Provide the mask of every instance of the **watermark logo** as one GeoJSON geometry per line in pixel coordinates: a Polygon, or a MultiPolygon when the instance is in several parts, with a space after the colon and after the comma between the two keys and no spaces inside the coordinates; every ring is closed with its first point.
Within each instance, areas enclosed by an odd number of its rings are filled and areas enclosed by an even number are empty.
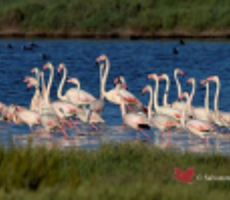
{"type": "Polygon", "coordinates": [[[195,169],[192,167],[188,168],[187,170],[183,171],[182,169],[178,168],[174,168],[175,179],[181,182],[183,182],[190,183],[190,184],[194,182],[194,180],[192,180],[192,179],[195,174],[195,169]]]}

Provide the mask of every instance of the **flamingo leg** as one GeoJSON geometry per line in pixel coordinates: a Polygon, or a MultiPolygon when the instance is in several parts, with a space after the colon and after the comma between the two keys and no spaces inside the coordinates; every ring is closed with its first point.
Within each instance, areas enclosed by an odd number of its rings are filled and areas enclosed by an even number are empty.
{"type": "Polygon", "coordinates": [[[162,144],[164,141],[164,131],[162,131],[161,134],[162,144]]]}
{"type": "Polygon", "coordinates": [[[207,148],[210,144],[209,141],[207,137],[204,138],[205,142],[205,146],[207,146],[207,148]]]}
{"type": "Polygon", "coordinates": [[[170,130],[168,130],[168,140],[169,144],[172,144],[172,138],[170,130]]]}
{"type": "Polygon", "coordinates": [[[69,138],[68,134],[67,134],[65,129],[64,126],[62,126],[61,131],[66,139],[70,139],[69,138]]]}
{"type": "Polygon", "coordinates": [[[35,132],[34,131],[31,125],[29,128],[31,133],[35,132]]]}
{"type": "Polygon", "coordinates": [[[133,111],[132,107],[128,105],[127,106],[127,107],[129,111],[133,111]]]}
{"type": "Polygon", "coordinates": [[[72,125],[76,131],[77,132],[82,132],[80,130],[74,122],[73,120],[69,121],[73,124],[72,125]]]}
{"type": "Polygon", "coordinates": [[[97,131],[99,131],[99,128],[93,123],[91,123],[90,126],[92,127],[97,131]]]}
{"type": "Polygon", "coordinates": [[[150,139],[150,137],[147,133],[140,129],[139,128],[139,132],[140,132],[144,135],[145,135],[148,141],[150,139]]]}

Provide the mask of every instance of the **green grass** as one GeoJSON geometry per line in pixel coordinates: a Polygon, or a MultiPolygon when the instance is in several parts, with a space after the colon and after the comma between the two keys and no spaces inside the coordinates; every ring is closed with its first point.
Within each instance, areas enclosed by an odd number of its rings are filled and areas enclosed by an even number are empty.
{"type": "Polygon", "coordinates": [[[169,32],[175,30],[180,30],[192,33],[198,33],[204,31],[220,31],[229,30],[230,26],[230,0],[222,0],[221,3],[217,0],[129,0],[68,0],[41,0],[37,1],[33,0],[0,0],[0,31],[5,31],[9,30],[22,31],[60,32],[67,33],[76,32],[80,33],[97,32],[102,32],[117,31],[121,33],[128,31],[139,32],[153,34],[157,31],[162,31],[169,32]]]}
{"type": "Polygon", "coordinates": [[[9,200],[23,199],[24,200],[46,200],[53,199],[57,200],[82,199],[139,199],[155,199],[159,200],[164,199],[197,199],[208,200],[226,199],[229,194],[230,185],[230,181],[196,181],[192,184],[179,182],[174,179],[173,167],[178,167],[184,170],[191,166],[195,168],[197,175],[211,174],[216,176],[221,175],[230,175],[230,158],[219,155],[203,155],[184,153],[178,153],[160,150],[153,147],[142,144],[125,144],[123,145],[105,146],[96,151],[88,152],[84,150],[47,150],[43,148],[35,148],[0,150],[0,199],[9,200]]]}

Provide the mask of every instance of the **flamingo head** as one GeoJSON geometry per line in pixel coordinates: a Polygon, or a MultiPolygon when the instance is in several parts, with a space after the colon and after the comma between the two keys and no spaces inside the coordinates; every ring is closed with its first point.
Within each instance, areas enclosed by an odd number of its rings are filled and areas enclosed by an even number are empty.
{"type": "Polygon", "coordinates": [[[47,62],[43,67],[44,68],[42,68],[44,72],[46,69],[51,69],[53,66],[51,62],[47,62]]]}
{"type": "Polygon", "coordinates": [[[154,74],[150,74],[146,77],[149,79],[153,79],[157,80],[158,79],[159,81],[159,78],[156,74],[152,73],[154,74]]]}
{"type": "Polygon", "coordinates": [[[100,55],[97,59],[96,57],[96,63],[99,63],[106,60],[107,58],[108,57],[104,54],[100,55]]]}
{"type": "Polygon", "coordinates": [[[58,73],[62,73],[60,72],[65,68],[65,64],[64,63],[60,63],[58,68],[57,71],[58,73]]]}
{"type": "Polygon", "coordinates": [[[208,81],[207,79],[203,79],[205,80],[201,80],[200,83],[201,85],[205,85],[208,81]]]}
{"type": "Polygon", "coordinates": [[[120,81],[119,77],[118,77],[114,79],[114,85],[117,85],[120,81]]]}
{"type": "Polygon", "coordinates": [[[176,74],[180,74],[183,78],[185,75],[185,74],[181,69],[177,68],[176,67],[175,71],[176,74]]]}
{"type": "Polygon", "coordinates": [[[195,79],[193,78],[189,78],[186,83],[189,84],[194,84],[195,83],[195,79]]]}
{"type": "Polygon", "coordinates": [[[179,99],[180,102],[182,99],[186,97],[187,98],[189,98],[189,96],[187,92],[183,92],[179,97],[178,99],[179,99]]]}
{"type": "Polygon", "coordinates": [[[219,82],[219,77],[217,76],[211,76],[209,77],[205,80],[210,81],[219,82]]]}
{"type": "Polygon", "coordinates": [[[142,95],[144,95],[147,91],[151,89],[151,86],[150,85],[146,85],[142,90],[142,95]]]}
{"type": "Polygon", "coordinates": [[[1,111],[6,108],[8,107],[3,103],[0,102],[0,111],[1,111]]]}
{"type": "Polygon", "coordinates": [[[31,77],[26,76],[23,81],[23,82],[27,83],[25,82],[29,82],[31,77]]]}
{"type": "Polygon", "coordinates": [[[30,79],[26,82],[28,82],[27,87],[27,89],[31,88],[33,86],[38,86],[38,84],[37,80],[33,78],[28,78],[30,79]]]}
{"type": "Polygon", "coordinates": [[[68,78],[67,83],[70,83],[79,84],[79,80],[75,78],[68,78]]]}
{"type": "Polygon", "coordinates": [[[159,80],[165,79],[166,81],[168,79],[169,81],[169,78],[167,74],[163,74],[159,76],[158,77],[159,80]]]}
{"type": "Polygon", "coordinates": [[[35,73],[35,74],[39,72],[39,69],[35,67],[36,68],[32,68],[30,71],[31,73],[35,73]]]}

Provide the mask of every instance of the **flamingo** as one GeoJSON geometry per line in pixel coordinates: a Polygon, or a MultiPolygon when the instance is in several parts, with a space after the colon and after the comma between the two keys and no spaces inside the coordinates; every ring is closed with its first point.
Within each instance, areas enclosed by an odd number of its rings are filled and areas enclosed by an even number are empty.
{"type": "MultiPolygon", "coordinates": [[[[185,112],[185,110],[182,113],[181,123],[183,128],[188,131],[195,135],[199,136],[199,138],[205,139],[206,145],[208,144],[207,135],[214,132],[214,129],[212,124],[208,122],[196,119],[186,119],[185,112]]],[[[179,98],[181,99],[185,97],[187,100],[187,107],[186,109],[188,109],[190,105],[189,96],[187,92],[183,92],[179,98]]]]}
{"type": "Polygon", "coordinates": [[[47,88],[46,89],[44,77],[44,72],[41,72],[42,87],[42,91],[43,101],[41,109],[41,123],[44,128],[45,128],[46,132],[50,133],[53,129],[57,128],[61,130],[65,138],[68,138],[68,136],[65,130],[63,125],[61,125],[59,120],[57,116],[50,103],[50,101],[49,97],[53,74],[52,69],[52,65],[47,66],[49,67],[45,66],[44,69],[50,68],[51,70],[49,81],[47,88]]]}
{"type": "MultiPolygon", "coordinates": [[[[209,110],[209,85],[207,84],[205,84],[206,88],[206,92],[204,100],[204,107],[193,107],[192,109],[191,105],[193,97],[195,94],[195,92],[196,82],[194,78],[189,78],[187,82],[188,84],[192,84],[192,91],[189,100],[190,101],[189,104],[190,105],[189,108],[188,112],[193,115],[196,119],[205,121],[209,122],[210,120],[210,116],[212,112],[212,111],[209,110]]],[[[202,81],[201,82],[202,84],[202,81]]]]}
{"type": "MultiPolygon", "coordinates": [[[[181,112],[178,110],[174,108],[170,107],[166,107],[162,106],[160,107],[158,104],[158,99],[157,101],[158,97],[159,83],[158,76],[155,74],[149,74],[148,77],[148,79],[154,79],[155,81],[156,86],[155,87],[155,93],[154,97],[155,107],[156,113],[167,115],[178,121],[180,121],[181,117],[181,112]]],[[[161,78],[160,76],[159,79],[161,78]]]]}
{"type": "Polygon", "coordinates": [[[105,62],[104,68],[105,66],[105,71],[103,75],[102,82],[102,95],[109,101],[115,104],[120,105],[124,103],[126,104],[130,104],[130,103],[134,104],[141,105],[140,101],[139,100],[135,98],[135,96],[130,93],[127,92],[127,89],[126,91],[122,90],[121,91],[116,88],[106,91],[106,86],[107,78],[109,73],[110,67],[110,63],[108,57],[104,54],[103,54],[97,58],[96,61],[97,63],[104,62],[105,62]]]}
{"type": "Polygon", "coordinates": [[[31,132],[33,132],[32,126],[33,127],[35,125],[39,125],[41,123],[40,116],[37,112],[31,110],[25,109],[27,110],[21,110],[16,107],[14,115],[13,120],[15,124],[23,124],[23,123],[29,126],[31,132]]]}
{"type": "Polygon", "coordinates": [[[102,94],[102,71],[104,67],[104,63],[101,63],[100,66],[99,74],[100,76],[100,98],[90,103],[90,110],[91,110],[98,113],[98,114],[102,114],[101,113],[103,110],[105,106],[104,97],[102,94]]]}
{"type": "Polygon", "coordinates": [[[114,79],[114,84],[116,85],[120,83],[121,83],[120,85],[126,86],[119,89],[119,94],[123,102],[125,102],[126,105],[128,105],[128,108],[133,111],[133,109],[136,110],[136,107],[138,111],[142,111],[146,112],[146,109],[138,98],[133,94],[129,91],[128,92],[126,82],[123,76],[120,76],[114,79]],[[136,106],[131,108],[130,106],[133,106],[131,105],[136,106]]]}
{"type": "Polygon", "coordinates": [[[163,74],[159,76],[159,80],[163,80],[163,78],[166,82],[166,84],[163,100],[163,105],[164,107],[168,107],[171,105],[169,104],[168,103],[168,95],[170,86],[170,82],[169,77],[167,74],[163,74]]]}
{"type": "Polygon", "coordinates": [[[91,126],[96,130],[98,130],[98,127],[94,124],[101,123],[105,123],[104,119],[96,112],[93,111],[89,109],[80,109],[82,110],[77,113],[77,116],[82,122],[87,123],[91,126]]]}
{"type": "Polygon", "coordinates": [[[120,106],[121,110],[121,112],[123,120],[123,124],[131,128],[140,132],[145,135],[148,140],[151,137],[146,133],[141,129],[145,129],[150,130],[151,128],[148,118],[143,115],[142,115],[135,113],[126,113],[125,105],[123,102],[120,106]]]}
{"type": "Polygon", "coordinates": [[[216,90],[214,100],[214,113],[212,115],[212,119],[214,122],[215,123],[221,126],[227,127],[230,128],[230,113],[228,112],[219,111],[218,104],[220,88],[220,81],[218,76],[211,76],[206,79],[208,82],[212,81],[216,83],[216,90]]]}
{"type": "MultiPolygon", "coordinates": [[[[147,93],[145,92],[149,91],[150,95],[148,106],[148,118],[152,127],[156,127],[157,129],[161,131],[162,139],[164,139],[164,132],[167,131],[168,131],[176,127],[178,123],[177,122],[176,120],[169,116],[168,115],[160,114],[157,113],[157,114],[152,115],[153,94],[153,90],[151,86],[149,85],[148,85],[144,87],[142,91],[142,94],[147,93]]],[[[157,101],[156,103],[157,99],[158,98],[154,98],[154,103],[156,108],[157,101]]],[[[157,89],[155,88],[154,96],[157,95],[157,89]]],[[[169,136],[170,140],[169,140],[171,144],[171,138],[169,134],[169,136]]]]}
{"type": "Polygon", "coordinates": [[[32,77],[26,77],[24,80],[24,82],[28,82],[27,86],[28,90],[31,86],[34,86],[35,88],[35,92],[31,100],[30,106],[30,110],[37,112],[39,112],[41,103],[41,94],[39,82],[39,77],[38,80],[32,77]]]}
{"type": "MultiPolygon", "coordinates": [[[[55,101],[51,103],[51,106],[56,115],[60,118],[59,119],[63,120],[63,122],[66,122],[65,118],[67,118],[71,117],[75,115],[77,111],[77,107],[69,102],[59,101],[55,101]]],[[[28,83],[27,88],[34,86],[37,87],[37,82],[34,78],[30,78],[30,80],[28,80],[28,83]]],[[[39,101],[38,103],[40,103],[39,101]]]]}
{"type": "Polygon", "coordinates": [[[66,95],[62,95],[62,91],[64,84],[64,83],[66,80],[67,74],[67,70],[66,66],[62,63],[61,63],[58,68],[58,73],[60,73],[63,69],[63,76],[61,82],[59,86],[57,95],[60,100],[64,101],[68,101],[74,104],[75,105],[86,105],[96,100],[96,98],[91,94],[83,90],[81,90],[80,85],[80,81],[79,83],[78,79],[70,79],[74,82],[71,82],[75,84],[79,87],[70,89],[64,94],[66,95]]]}
{"type": "MultiPolygon", "coordinates": [[[[181,96],[182,91],[180,82],[179,82],[178,78],[178,74],[182,76],[183,78],[185,74],[181,69],[177,68],[174,71],[174,78],[177,86],[178,92],[178,99],[180,95],[181,96]]],[[[176,102],[172,103],[172,107],[178,110],[183,110],[185,106],[185,102],[181,101],[174,101],[176,102]]]]}

